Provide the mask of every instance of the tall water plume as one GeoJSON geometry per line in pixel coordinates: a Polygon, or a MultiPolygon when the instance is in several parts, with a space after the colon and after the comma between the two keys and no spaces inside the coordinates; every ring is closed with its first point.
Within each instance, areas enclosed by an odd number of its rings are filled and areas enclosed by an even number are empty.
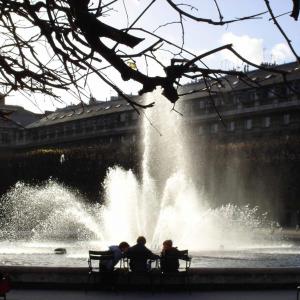
{"type": "Polygon", "coordinates": [[[107,239],[118,240],[126,239],[132,243],[138,235],[145,235],[153,248],[158,247],[164,239],[172,238],[178,246],[195,250],[204,249],[210,249],[247,247],[266,242],[268,233],[263,230],[268,224],[266,215],[260,215],[257,208],[246,206],[241,207],[231,204],[214,209],[209,207],[209,203],[206,199],[201,186],[195,186],[193,179],[191,156],[186,140],[189,134],[183,117],[172,109],[172,105],[156,94],[150,94],[146,101],[156,100],[155,108],[146,112],[147,116],[143,121],[143,155],[141,179],[137,179],[131,171],[126,171],[116,166],[109,170],[104,185],[106,193],[105,198],[105,206],[103,210],[104,232],[110,234],[106,236],[107,239]]]}

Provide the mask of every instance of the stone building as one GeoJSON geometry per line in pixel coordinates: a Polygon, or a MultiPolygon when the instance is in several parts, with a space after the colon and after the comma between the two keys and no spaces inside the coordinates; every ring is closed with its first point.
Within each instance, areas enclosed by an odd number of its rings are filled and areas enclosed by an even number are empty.
{"type": "MultiPolygon", "coordinates": [[[[253,83],[246,83],[242,79],[228,76],[226,81],[212,88],[213,100],[209,96],[203,83],[197,82],[185,85],[181,89],[182,96],[179,102],[180,111],[191,126],[195,135],[209,135],[223,139],[244,139],[246,135],[252,136],[259,135],[268,135],[279,132],[289,134],[296,133],[299,128],[299,116],[300,70],[296,64],[291,63],[279,67],[290,72],[287,78],[288,83],[284,82],[281,75],[276,75],[257,70],[249,72],[248,76],[253,83]],[[224,124],[219,119],[215,109],[221,114],[224,124]]],[[[104,143],[124,141],[135,142],[139,124],[139,116],[128,103],[121,99],[115,97],[110,101],[104,102],[92,100],[88,105],[75,105],[60,109],[41,118],[19,107],[6,105],[1,111],[14,111],[8,118],[16,119],[15,123],[1,122],[1,128],[8,126],[15,129],[8,140],[5,134],[1,135],[1,146],[5,145],[14,148],[24,148],[75,142],[81,140],[96,139],[104,143]],[[20,122],[22,126],[18,126],[16,122],[20,122]]],[[[134,96],[132,100],[143,101],[142,97],[134,96]]]]}
{"type": "Polygon", "coordinates": [[[34,113],[26,110],[22,106],[10,105],[5,104],[5,98],[0,96],[0,149],[6,148],[15,149],[16,145],[21,132],[23,132],[26,126],[40,119],[43,115],[34,113]]]}

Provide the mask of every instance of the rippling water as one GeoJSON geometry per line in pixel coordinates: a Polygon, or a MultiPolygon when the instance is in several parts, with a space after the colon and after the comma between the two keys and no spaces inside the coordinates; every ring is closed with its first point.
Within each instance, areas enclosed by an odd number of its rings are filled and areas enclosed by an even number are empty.
{"type": "MultiPolygon", "coordinates": [[[[106,249],[108,247],[99,241],[62,241],[58,242],[40,241],[0,241],[0,265],[19,266],[38,266],[61,267],[87,267],[88,250],[106,249]],[[67,254],[63,255],[54,254],[54,248],[63,247],[67,249],[67,254]]],[[[224,267],[229,268],[247,268],[278,267],[300,267],[300,247],[294,244],[286,242],[279,247],[272,247],[232,250],[217,250],[190,252],[192,259],[192,267],[197,267],[220,268],[224,267]]],[[[157,252],[159,255],[159,250],[153,250],[157,252]]]]}

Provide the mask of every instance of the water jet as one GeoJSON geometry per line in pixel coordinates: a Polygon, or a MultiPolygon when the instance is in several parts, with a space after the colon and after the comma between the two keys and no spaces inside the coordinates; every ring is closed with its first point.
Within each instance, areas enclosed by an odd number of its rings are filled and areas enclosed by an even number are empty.
{"type": "Polygon", "coordinates": [[[145,112],[147,116],[143,122],[143,156],[140,175],[136,176],[133,172],[114,165],[108,169],[106,178],[103,183],[104,192],[103,201],[96,204],[87,203],[83,201],[78,193],[54,180],[38,185],[30,185],[19,182],[5,195],[1,202],[5,218],[1,220],[0,241],[0,264],[4,265],[55,266],[86,266],[87,250],[105,248],[126,239],[132,245],[138,235],[145,235],[151,248],[159,252],[163,240],[171,238],[179,248],[188,248],[194,256],[193,266],[217,267],[266,267],[295,266],[299,265],[298,253],[299,249],[298,245],[280,238],[281,234],[272,221],[256,207],[231,203],[229,199],[224,199],[226,204],[213,208],[200,180],[194,181],[197,170],[192,169],[194,164],[188,141],[189,134],[183,117],[174,111],[169,103],[153,93],[145,101],[157,100],[154,108],[145,112]],[[67,254],[61,259],[53,254],[53,249],[59,247],[67,248],[67,254]],[[160,135],[155,128],[159,129],[160,135]]]}

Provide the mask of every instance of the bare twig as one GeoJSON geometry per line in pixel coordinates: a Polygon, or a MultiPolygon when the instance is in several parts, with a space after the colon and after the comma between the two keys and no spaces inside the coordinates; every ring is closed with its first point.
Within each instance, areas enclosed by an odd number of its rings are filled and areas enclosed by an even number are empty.
{"type": "Polygon", "coordinates": [[[299,64],[300,62],[300,58],[292,45],[292,44],[291,40],[290,40],[285,32],[282,28],[277,20],[277,19],[274,14],[270,4],[269,0],[264,0],[265,3],[267,7],[273,21],[276,26],[282,35],[285,39],[290,49],[296,58],[299,64]]]}

